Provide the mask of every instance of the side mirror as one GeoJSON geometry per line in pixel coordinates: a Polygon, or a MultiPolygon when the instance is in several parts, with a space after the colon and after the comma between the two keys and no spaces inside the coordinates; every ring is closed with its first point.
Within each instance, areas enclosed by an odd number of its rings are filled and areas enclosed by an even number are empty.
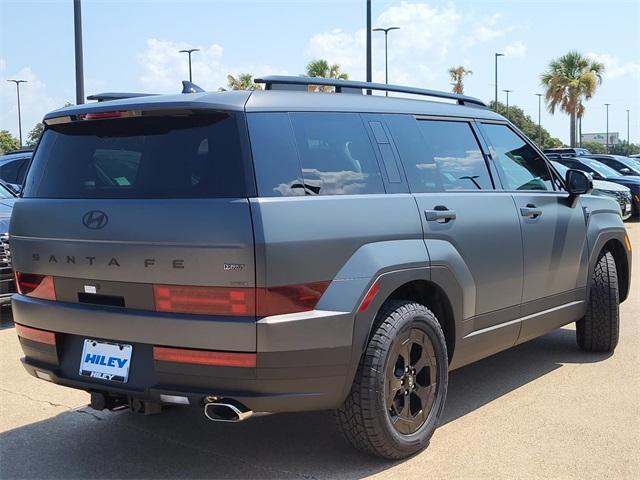
{"type": "Polygon", "coordinates": [[[569,169],[566,174],[565,180],[568,193],[572,196],[576,196],[584,194],[589,194],[593,189],[593,183],[591,175],[583,171],[574,169],[569,169]]]}
{"type": "Polygon", "coordinates": [[[626,167],[623,167],[618,171],[624,175],[631,175],[632,173],[630,169],[626,167]]]}

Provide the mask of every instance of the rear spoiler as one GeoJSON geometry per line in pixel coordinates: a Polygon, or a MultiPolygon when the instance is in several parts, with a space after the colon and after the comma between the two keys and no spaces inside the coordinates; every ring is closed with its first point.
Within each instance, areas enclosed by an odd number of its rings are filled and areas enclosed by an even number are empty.
{"type": "Polygon", "coordinates": [[[140,93],[125,93],[105,92],[107,93],[102,93],[90,95],[87,98],[87,100],[96,100],[99,102],[124,99],[139,97],[143,97],[156,95],[158,94],[140,93]]]}
{"type": "MultiPolygon", "coordinates": [[[[94,94],[87,97],[87,100],[95,100],[99,102],[132,98],[158,95],[160,94],[146,93],[135,93],[113,92],[106,92],[104,93],[94,94]]],[[[206,91],[192,82],[184,80],[182,83],[183,87],[181,93],[185,94],[188,93],[202,93],[206,91]]]]}

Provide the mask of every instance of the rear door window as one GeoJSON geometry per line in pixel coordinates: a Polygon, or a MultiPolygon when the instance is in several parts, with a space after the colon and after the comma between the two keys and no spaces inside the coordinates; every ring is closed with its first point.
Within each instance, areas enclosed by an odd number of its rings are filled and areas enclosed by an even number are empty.
{"type": "Polygon", "coordinates": [[[209,113],[187,116],[157,116],[85,121],[55,125],[45,130],[28,175],[24,192],[24,197],[62,198],[210,198],[247,196],[244,168],[236,117],[226,113],[209,113]]]}
{"type": "Polygon", "coordinates": [[[436,191],[441,188],[447,191],[470,190],[490,190],[494,188],[490,174],[484,156],[470,124],[466,122],[431,120],[419,120],[418,124],[424,138],[424,149],[417,159],[417,163],[407,165],[407,174],[411,183],[412,191],[422,193],[436,191]]]}
{"type": "Polygon", "coordinates": [[[290,116],[307,194],[332,195],[385,193],[380,170],[369,138],[360,115],[348,113],[291,113],[290,116]]]}

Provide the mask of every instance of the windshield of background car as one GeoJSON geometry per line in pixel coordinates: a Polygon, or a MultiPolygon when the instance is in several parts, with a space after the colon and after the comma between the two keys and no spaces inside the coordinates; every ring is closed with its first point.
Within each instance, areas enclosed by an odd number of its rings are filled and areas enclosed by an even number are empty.
{"type": "Polygon", "coordinates": [[[580,160],[585,164],[601,175],[606,178],[622,176],[620,174],[610,167],[604,164],[603,164],[596,160],[587,158],[581,158],[580,160]]]}

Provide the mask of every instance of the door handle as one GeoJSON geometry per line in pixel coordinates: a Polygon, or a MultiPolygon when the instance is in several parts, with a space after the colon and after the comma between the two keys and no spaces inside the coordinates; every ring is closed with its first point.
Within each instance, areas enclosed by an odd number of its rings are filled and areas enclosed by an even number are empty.
{"type": "Polygon", "coordinates": [[[542,209],[538,208],[533,204],[529,203],[531,204],[528,204],[524,207],[520,207],[520,210],[521,216],[528,217],[534,219],[539,217],[543,214],[542,209]]]}
{"type": "Polygon", "coordinates": [[[454,210],[450,210],[445,206],[439,205],[430,210],[425,210],[425,217],[427,221],[433,221],[441,223],[447,223],[452,220],[456,219],[456,214],[454,210]]]}

